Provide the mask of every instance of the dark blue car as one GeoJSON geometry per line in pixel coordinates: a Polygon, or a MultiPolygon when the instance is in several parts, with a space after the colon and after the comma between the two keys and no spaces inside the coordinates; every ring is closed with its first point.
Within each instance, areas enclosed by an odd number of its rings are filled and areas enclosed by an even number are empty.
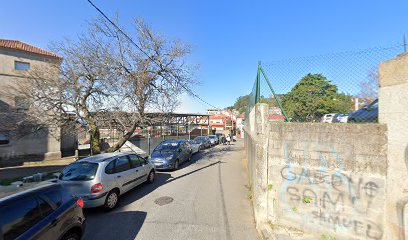
{"type": "Polygon", "coordinates": [[[160,143],[153,151],[150,156],[150,160],[155,166],[157,170],[177,170],[182,162],[190,161],[192,153],[191,154],[191,149],[188,142],[184,140],[168,140],[160,143]]]}
{"type": "Polygon", "coordinates": [[[85,218],[82,210],[84,203],[81,198],[72,197],[69,191],[61,185],[42,182],[37,184],[25,184],[19,187],[12,186],[2,187],[0,194],[0,239],[4,240],[19,239],[45,239],[68,240],[80,240],[85,229],[85,218]]]}
{"type": "Polygon", "coordinates": [[[378,122],[378,99],[377,99],[368,105],[363,107],[363,108],[356,111],[350,114],[348,118],[348,122],[378,122]]]}

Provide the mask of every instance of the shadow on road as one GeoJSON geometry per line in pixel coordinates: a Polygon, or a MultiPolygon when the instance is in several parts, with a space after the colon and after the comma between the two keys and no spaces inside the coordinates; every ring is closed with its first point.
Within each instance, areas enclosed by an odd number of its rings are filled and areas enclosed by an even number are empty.
{"type": "Polygon", "coordinates": [[[98,217],[92,219],[92,224],[88,224],[83,239],[135,239],[143,224],[146,218],[147,213],[142,211],[127,211],[121,212],[116,211],[112,212],[100,214],[99,213],[98,217]],[[107,223],[111,223],[115,225],[107,225],[107,223]]]}
{"type": "MultiPolygon", "coordinates": [[[[125,207],[147,195],[159,187],[177,180],[208,168],[224,163],[220,161],[213,162],[209,162],[203,166],[179,176],[173,178],[170,172],[157,172],[155,181],[151,184],[142,184],[138,186],[121,196],[118,207],[113,212],[105,212],[102,208],[85,209],[84,212],[89,221],[87,227],[84,239],[134,239],[142,226],[147,214],[146,212],[132,211],[125,211],[125,207]],[[107,223],[115,223],[115,226],[105,226],[107,223]]],[[[211,160],[224,154],[228,151],[235,150],[228,146],[222,146],[219,148],[213,148],[193,155],[191,161],[179,166],[183,168],[199,162],[205,158],[207,160],[211,160]]]]}

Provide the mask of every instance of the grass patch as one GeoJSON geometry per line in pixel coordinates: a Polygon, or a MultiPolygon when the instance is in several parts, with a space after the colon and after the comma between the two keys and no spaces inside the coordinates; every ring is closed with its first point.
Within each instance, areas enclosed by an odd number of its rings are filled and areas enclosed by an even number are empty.
{"type": "Polygon", "coordinates": [[[20,177],[16,178],[12,178],[4,179],[0,180],[0,185],[5,186],[11,185],[11,183],[18,181],[22,181],[22,178],[20,177]]]}
{"type": "Polygon", "coordinates": [[[303,203],[311,203],[312,199],[311,197],[304,197],[303,199],[303,203]]]}
{"type": "Polygon", "coordinates": [[[268,184],[268,191],[272,191],[273,187],[273,185],[272,184],[268,184]]]}
{"type": "Polygon", "coordinates": [[[252,191],[249,190],[247,194],[248,199],[251,200],[252,200],[253,196],[253,195],[252,191]]]}
{"type": "Polygon", "coordinates": [[[322,240],[337,240],[332,236],[328,236],[324,234],[322,234],[321,237],[322,240]]]}

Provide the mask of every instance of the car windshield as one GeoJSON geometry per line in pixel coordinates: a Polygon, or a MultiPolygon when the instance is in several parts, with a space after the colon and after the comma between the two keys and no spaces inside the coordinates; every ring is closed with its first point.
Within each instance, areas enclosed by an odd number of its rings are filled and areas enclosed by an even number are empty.
{"type": "Polygon", "coordinates": [[[368,105],[367,108],[374,109],[374,108],[378,108],[378,100],[375,100],[375,101],[368,105]]]}
{"type": "Polygon", "coordinates": [[[97,171],[98,165],[97,163],[83,162],[79,162],[68,165],[63,171],[60,177],[60,180],[69,181],[83,181],[90,180],[94,179],[95,176],[97,171]]]}
{"type": "Polygon", "coordinates": [[[156,147],[154,151],[157,152],[173,152],[177,150],[179,144],[176,142],[172,142],[170,143],[163,143],[156,147]]]}

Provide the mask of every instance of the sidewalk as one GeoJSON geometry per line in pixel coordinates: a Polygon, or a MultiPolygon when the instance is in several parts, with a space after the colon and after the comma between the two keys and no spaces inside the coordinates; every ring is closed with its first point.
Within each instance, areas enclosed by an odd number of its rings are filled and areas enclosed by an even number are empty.
{"type": "Polygon", "coordinates": [[[67,157],[62,159],[36,162],[25,162],[22,166],[10,167],[0,168],[0,180],[16,178],[28,176],[38,173],[51,172],[58,171],[62,169],[67,165],[75,161],[75,157],[67,157]]]}

